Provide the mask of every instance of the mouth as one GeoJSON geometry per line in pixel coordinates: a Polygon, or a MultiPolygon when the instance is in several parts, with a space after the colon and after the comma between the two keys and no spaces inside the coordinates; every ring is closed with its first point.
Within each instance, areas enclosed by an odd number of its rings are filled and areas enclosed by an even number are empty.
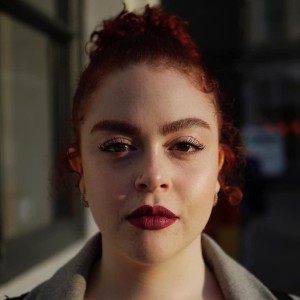
{"type": "Polygon", "coordinates": [[[162,206],[157,206],[143,205],[135,210],[126,217],[127,221],[132,224],[132,225],[141,229],[148,230],[159,230],[171,226],[179,218],[173,212],[166,208],[162,206]]]}

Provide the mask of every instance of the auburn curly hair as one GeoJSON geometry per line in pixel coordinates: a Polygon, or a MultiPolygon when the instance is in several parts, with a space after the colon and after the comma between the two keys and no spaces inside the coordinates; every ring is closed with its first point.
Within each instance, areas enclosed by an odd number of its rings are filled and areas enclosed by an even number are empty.
{"type": "Polygon", "coordinates": [[[80,136],[79,132],[80,124],[84,118],[85,110],[89,100],[90,96],[101,83],[103,78],[114,71],[122,69],[132,64],[144,63],[158,67],[175,69],[185,74],[202,91],[214,95],[216,109],[218,116],[220,143],[225,155],[225,161],[219,176],[219,181],[221,186],[220,195],[228,199],[231,204],[238,204],[242,198],[240,173],[244,158],[243,148],[239,132],[232,123],[227,111],[228,104],[222,96],[219,86],[218,81],[210,77],[204,65],[201,53],[193,40],[187,31],[188,23],[178,16],[167,13],[160,8],[147,5],[142,13],[128,12],[125,7],[121,13],[115,17],[104,21],[91,35],[86,50],[89,57],[89,61],[79,79],[77,89],[74,96],[72,114],[72,122],[74,133],[74,145],[78,155],[80,151],[80,136]]]}

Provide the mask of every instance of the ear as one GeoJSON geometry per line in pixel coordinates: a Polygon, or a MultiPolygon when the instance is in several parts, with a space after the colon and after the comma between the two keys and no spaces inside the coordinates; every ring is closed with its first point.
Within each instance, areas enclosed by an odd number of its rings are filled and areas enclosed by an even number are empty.
{"type": "Polygon", "coordinates": [[[69,147],[68,150],[68,162],[72,170],[79,175],[79,189],[82,194],[86,193],[85,192],[85,188],[83,172],[82,163],[81,157],[79,152],[77,148],[73,147],[69,147]]]}
{"type": "MultiPolygon", "coordinates": [[[[222,147],[219,147],[218,160],[218,172],[220,172],[224,163],[225,157],[224,151],[223,151],[222,147]]],[[[220,189],[220,184],[218,179],[216,186],[216,191],[214,192],[218,193],[220,189]]]]}
{"type": "Polygon", "coordinates": [[[218,170],[220,173],[220,169],[221,170],[224,163],[225,157],[224,151],[223,151],[222,147],[219,147],[218,162],[218,170]]]}

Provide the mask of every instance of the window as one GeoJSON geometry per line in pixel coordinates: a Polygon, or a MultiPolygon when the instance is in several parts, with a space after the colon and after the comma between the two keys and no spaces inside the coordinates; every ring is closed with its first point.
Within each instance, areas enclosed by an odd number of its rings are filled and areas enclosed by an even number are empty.
{"type": "Polygon", "coordinates": [[[286,17],[285,13],[286,7],[284,1],[280,0],[264,0],[264,18],[266,23],[265,23],[267,34],[269,41],[271,41],[274,39],[280,41],[284,39],[285,37],[285,25],[286,17]]]}
{"type": "Polygon", "coordinates": [[[0,144],[0,224],[1,228],[0,239],[1,244],[0,263],[0,282],[7,280],[82,236],[83,232],[83,217],[74,198],[69,190],[62,189],[58,192],[51,181],[55,176],[53,169],[56,161],[61,157],[67,144],[71,91],[72,75],[78,72],[80,53],[78,53],[80,37],[80,0],[63,1],[55,0],[40,1],[34,0],[0,0],[0,144]]]}
{"type": "Polygon", "coordinates": [[[276,62],[270,63],[265,63],[248,69],[244,89],[244,118],[248,144],[248,153],[251,157],[252,153],[257,160],[261,162],[261,166],[270,163],[271,170],[262,175],[280,180],[280,185],[299,191],[298,182],[294,179],[299,177],[300,158],[299,160],[300,116],[299,94],[300,92],[300,78],[299,74],[300,60],[294,60],[285,64],[276,62]],[[264,143],[256,142],[253,138],[255,135],[264,137],[264,143]],[[270,142],[267,146],[269,136],[276,138],[276,146],[270,142]],[[274,158],[272,158],[272,152],[274,152],[274,158]],[[267,150],[269,146],[271,149],[267,150]]]}
{"type": "Polygon", "coordinates": [[[300,1],[296,0],[245,0],[244,16],[246,20],[244,24],[245,31],[248,44],[255,47],[260,46],[272,46],[272,48],[280,46],[281,47],[286,47],[299,41],[300,35],[300,20],[299,16],[300,12],[300,1]]]}

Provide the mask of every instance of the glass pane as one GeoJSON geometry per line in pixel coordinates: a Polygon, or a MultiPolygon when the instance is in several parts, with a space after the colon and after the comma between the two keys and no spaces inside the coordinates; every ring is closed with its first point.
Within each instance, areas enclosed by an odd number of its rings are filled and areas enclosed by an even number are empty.
{"type": "Polygon", "coordinates": [[[289,0],[287,3],[287,26],[289,40],[298,41],[300,37],[300,1],[298,0],[289,0]]]}
{"type": "Polygon", "coordinates": [[[298,260],[300,251],[298,228],[300,228],[299,207],[300,209],[300,189],[299,181],[300,175],[300,61],[277,56],[278,58],[259,60],[245,71],[246,83],[243,98],[243,104],[246,123],[243,131],[248,153],[245,193],[245,197],[243,201],[243,218],[244,222],[243,239],[243,264],[266,283],[270,286],[276,286],[283,290],[297,290],[298,286],[296,282],[290,279],[296,278],[299,267],[294,262],[298,260]],[[269,270],[282,270],[291,276],[288,280],[281,281],[269,270]],[[288,261],[279,259],[286,249],[290,249],[288,261]]]}
{"type": "Polygon", "coordinates": [[[284,1],[282,0],[264,0],[264,13],[265,23],[267,31],[267,36],[270,42],[271,41],[276,40],[280,40],[284,37],[285,33],[285,11],[286,7],[284,1]]]}
{"type": "Polygon", "coordinates": [[[51,17],[55,17],[56,15],[56,0],[23,0],[21,1],[25,2],[30,5],[34,8],[41,11],[42,12],[51,17]]]}
{"type": "Polygon", "coordinates": [[[2,218],[4,226],[2,230],[5,239],[10,239],[46,225],[50,222],[52,213],[49,198],[49,185],[48,180],[50,164],[52,163],[52,133],[50,95],[51,83],[48,62],[49,42],[46,37],[5,15],[0,15],[0,96],[1,142],[0,154],[1,170],[1,180],[2,218]]]}
{"type": "Polygon", "coordinates": [[[299,178],[300,162],[300,103],[299,99],[300,95],[300,75],[299,71],[300,65],[300,61],[295,61],[291,63],[281,64],[275,64],[262,67],[253,72],[252,77],[246,85],[244,106],[245,110],[245,120],[244,133],[248,150],[248,154],[257,160],[260,164],[260,170],[265,177],[276,177],[281,176],[282,182],[294,182],[293,178],[299,178]]]}

